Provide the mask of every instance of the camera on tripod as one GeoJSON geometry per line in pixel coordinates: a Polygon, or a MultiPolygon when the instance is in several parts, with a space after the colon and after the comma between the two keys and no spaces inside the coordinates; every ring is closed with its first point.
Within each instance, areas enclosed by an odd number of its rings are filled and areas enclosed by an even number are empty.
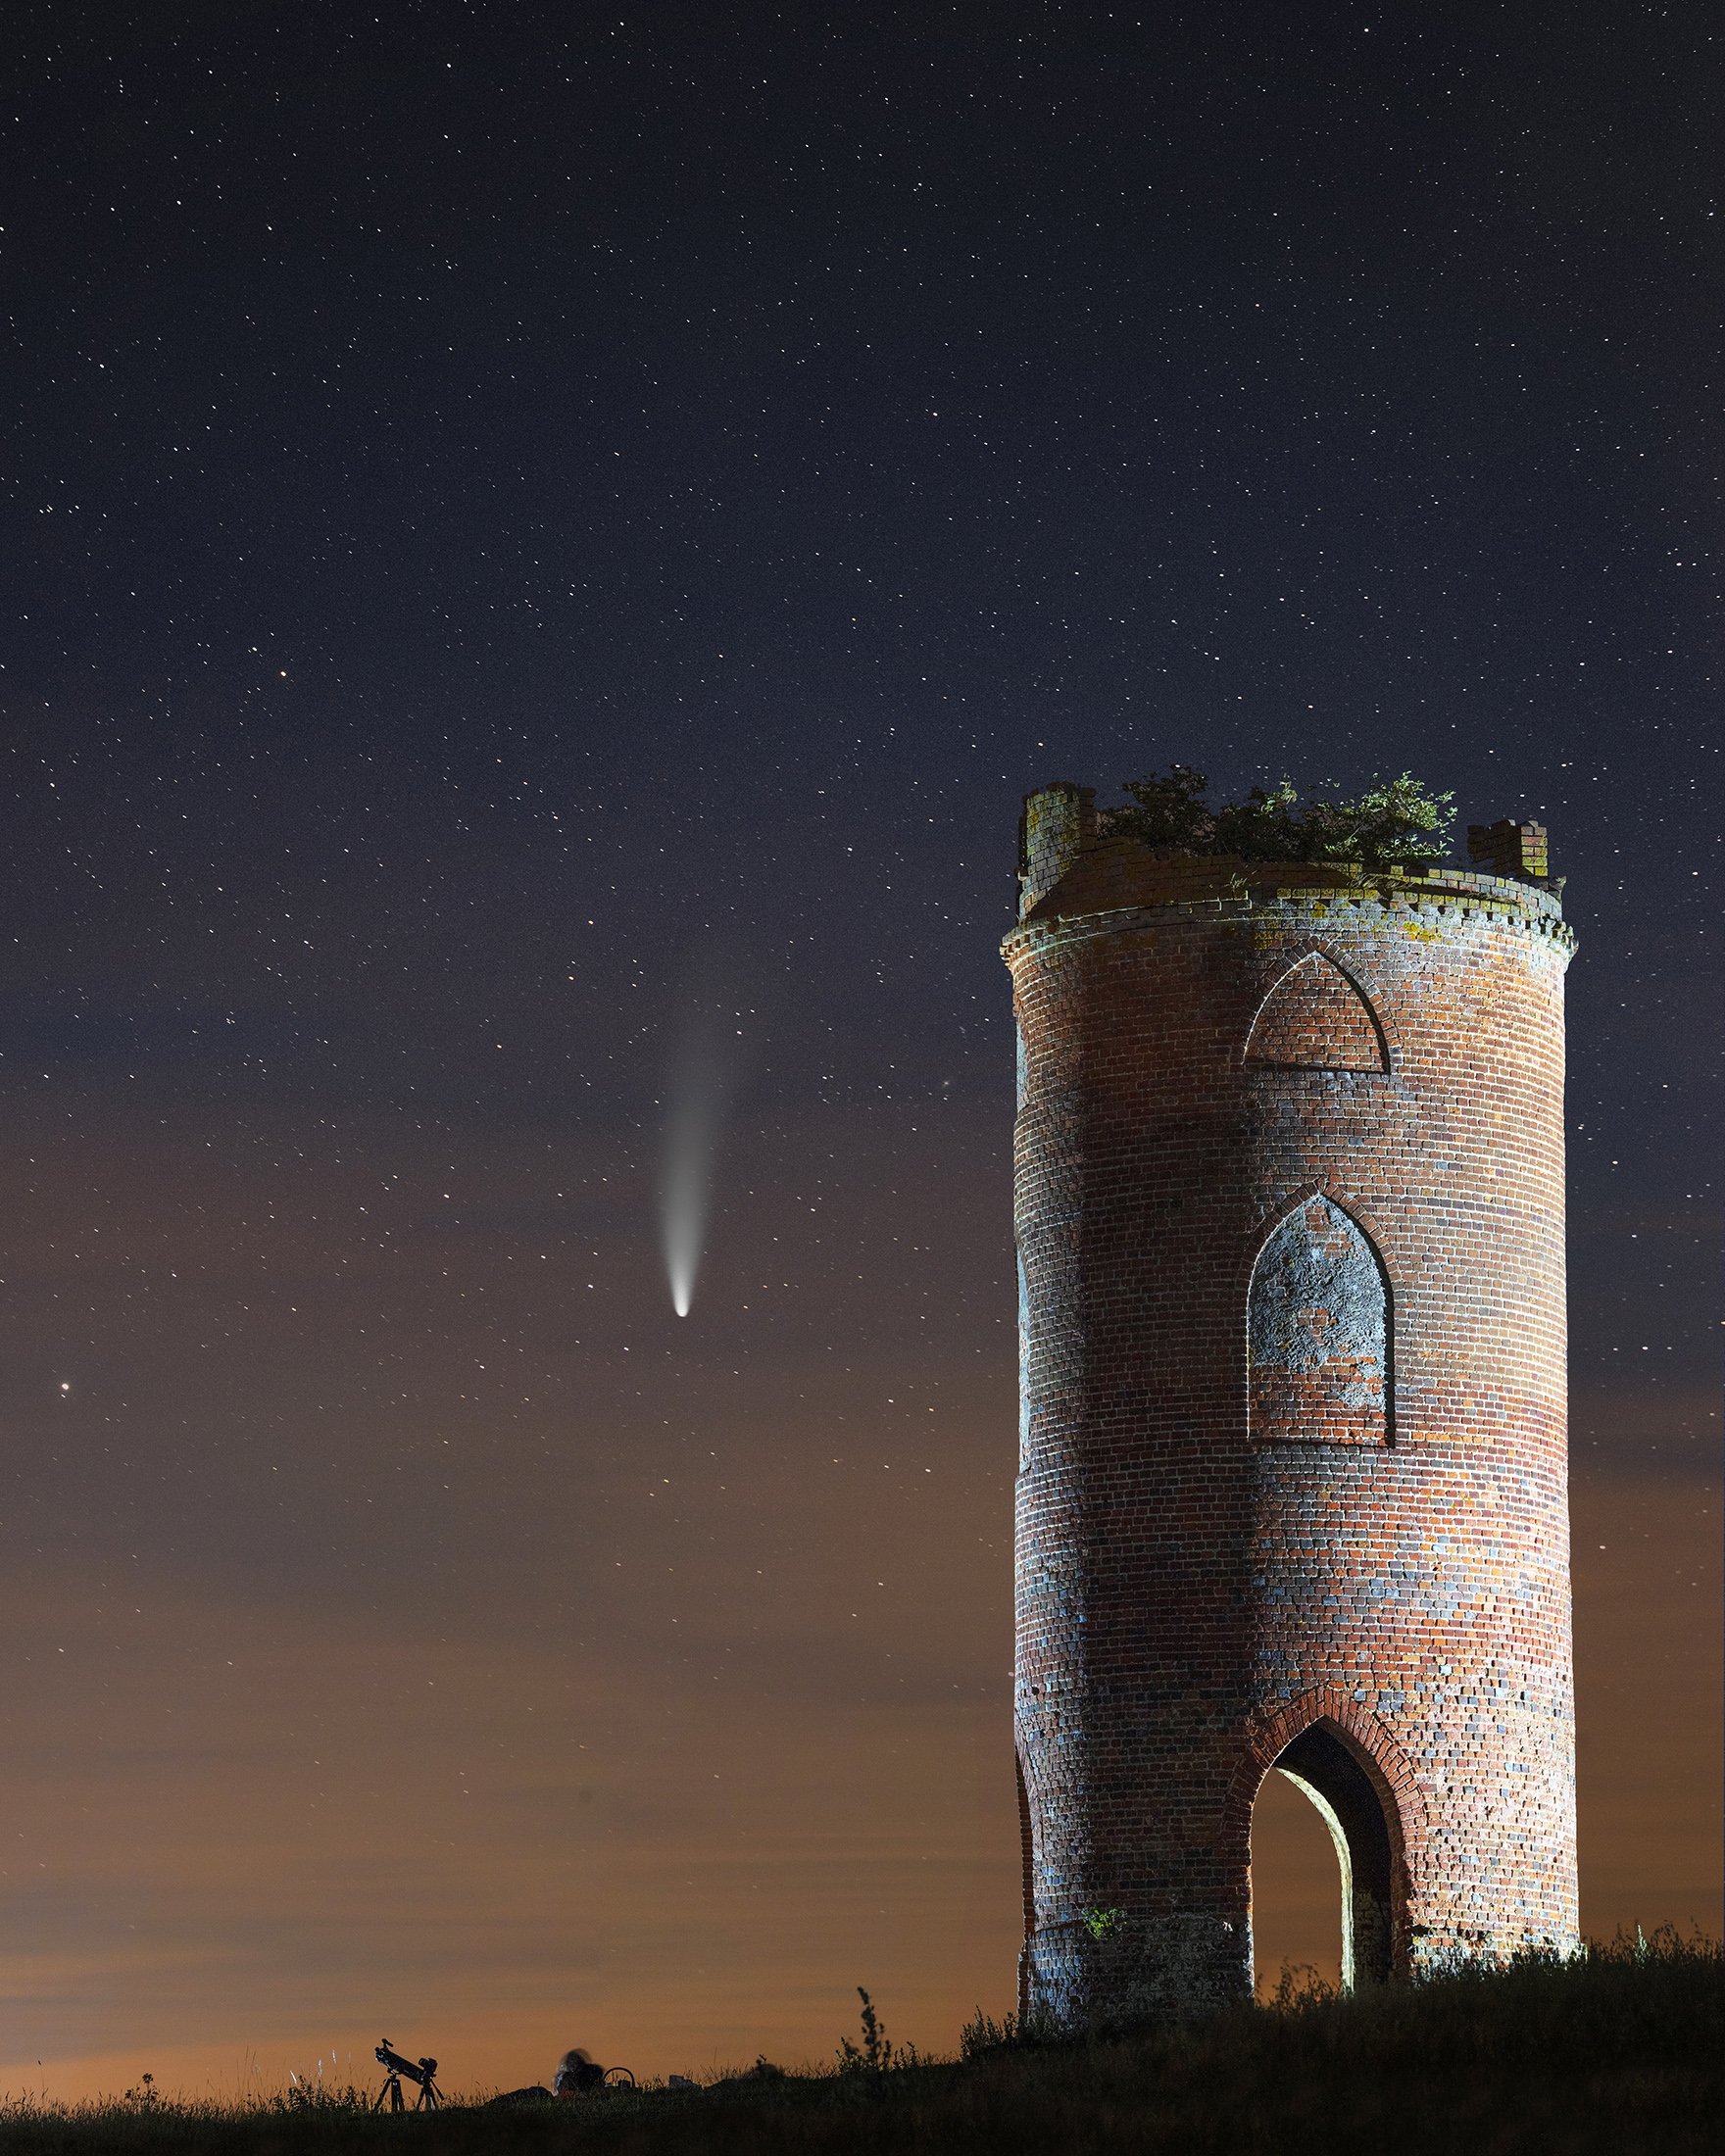
{"type": "Polygon", "coordinates": [[[386,2070],[384,2084],[372,2109],[402,2112],[406,2107],[402,2082],[405,2078],[419,2085],[419,2093],[414,2109],[436,2109],[442,2100],[433,2080],[438,2062],[434,2057],[421,2057],[416,2064],[395,2051],[386,2036],[375,2049],[374,2057],[386,2070]]]}

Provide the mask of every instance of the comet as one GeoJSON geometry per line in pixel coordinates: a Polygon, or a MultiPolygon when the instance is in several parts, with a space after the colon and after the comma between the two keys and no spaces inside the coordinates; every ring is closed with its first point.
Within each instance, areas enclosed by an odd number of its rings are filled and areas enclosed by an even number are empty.
{"type": "Polygon", "coordinates": [[[664,1255],[673,1307],[680,1318],[689,1315],[704,1250],[715,1163],[732,1071],[715,1023],[701,1013],[686,1027],[667,1093],[660,1185],[660,1210],[664,1255]]]}

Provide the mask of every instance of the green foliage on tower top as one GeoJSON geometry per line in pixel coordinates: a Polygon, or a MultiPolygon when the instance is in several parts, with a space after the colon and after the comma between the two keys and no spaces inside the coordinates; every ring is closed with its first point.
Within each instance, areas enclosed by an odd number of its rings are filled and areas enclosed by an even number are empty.
{"type": "Polygon", "coordinates": [[[1269,788],[1253,787],[1241,803],[1211,805],[1207,776],[1178,762],[1162,772],[1124,785],[1132,805],[1110,812],[1109,827],[1161,852],[1192,857],[1218,856],[1251,860],[1350,862],[1374,868],[1418,867],[1448,856],[1454,817],[1454,793],[1435,794],[1409,773],[1375,781],[1355,798],[1303,797],[1287,776],[1269,788]]]}

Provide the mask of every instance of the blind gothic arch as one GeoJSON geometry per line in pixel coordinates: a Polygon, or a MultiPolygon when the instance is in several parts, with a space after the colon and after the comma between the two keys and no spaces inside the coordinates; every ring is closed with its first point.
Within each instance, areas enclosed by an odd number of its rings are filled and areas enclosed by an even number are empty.
{"type": "Polygon", "coordinates": [[[1385,1073],[1391,1065],[1381,1017],[1355,979],[1323,951],[1310,951],[1288,966],[1273,983],[1257,1011],[1244,1051],[1246,1062],[1275,1069],[1320,1069],[1385,1073]]]}
{"type": "Polygon", "coordinates": [[[1259,1249],[1250,1282],[1247,1318],[1250,1431],[1257,1443],[1385,1444],[1393,1432],[1392,1301],[1382,1258],[1362,1226],[1331,1199],[1318,1192],[1301,1200],[1272,1229],[1259,1249]]]}

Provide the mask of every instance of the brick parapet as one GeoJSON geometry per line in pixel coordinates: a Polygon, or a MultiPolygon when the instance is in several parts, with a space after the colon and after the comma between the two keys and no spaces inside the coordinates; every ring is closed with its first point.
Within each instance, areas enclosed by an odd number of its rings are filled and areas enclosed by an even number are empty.
{"type": "MultiPolygon", "coordinates": [[[[1026,1999],[1073,2023],[1127,2018],[1199,1997],[1238,1995],[1250,1981],[1249,1824],[1266,1732],[1324,1719],[1382,1776],[1400,1854],[1394,1939],[1400,1967],[1575,1936],[1573,1763],[1565,1491],[1560,979],[1574,944],[1552,893],[1504,879],[1449,872],[1368,889],[1290,882],[1068,912],[1083,872],[1049,887],[1008,941],[1022,1039],[1016,1179],[1024,1392],[1018,1505],[1017,1720],[1032,1848],[1026,1999]],[[1378,1444],[1255,1444],[1247,1403],[1246,1305],[1255,1263],[1276,1224],[1320,1198],[1355,1225],[1382,1262],[1388,1404],[1378,1444]],[[1384,1070],[1252,1067],[1245,1049],[1263,1001],[1300,958],[1320,952],[1366,1000],[1388,1052],[1384,1070]]],[[[1112,860],[1102,888],[1166,873],[1112,860]]]]}
{"type": "Polygon", "coordinates": [[[1208,919],[1299,918],[1320,929],[1333,919],[1340,930],[1385,924],[1482,920],[1547,939],[1569,955],[1576,943],[1554,893],[1504,879],[1455,872],[1441,879],[1411,877],[1379,882],[1261,885],[1242,871],[1238,889],[1223,888],[1194,896],[1160,896],[1119,906],[1069,912],[1055,907],[1058,886],[1002,942],[1010,963],[1016,948],[1025,942],[1081,940],[1134,926],[1152,927],[1170,917],[1208,919]]]}

